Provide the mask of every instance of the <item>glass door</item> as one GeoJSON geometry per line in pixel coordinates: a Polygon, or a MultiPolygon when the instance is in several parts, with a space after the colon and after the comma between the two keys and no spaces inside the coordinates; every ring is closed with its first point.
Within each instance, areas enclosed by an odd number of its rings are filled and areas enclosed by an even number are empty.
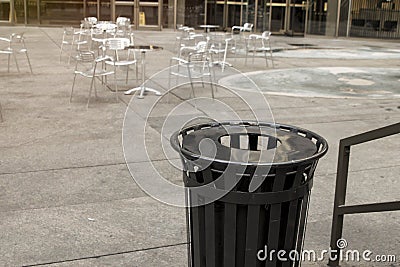
{"type": "Polygon", "coordinates": [[[268,29],[272,32],[279,33],[285,32],[286,28],[286,19],[285,21],[286,15],[287,10],[286,12],[287,5],[286,0],[270,0],[270,2],[266,4],[270,9],[270,16],[269,20],[270,29],[268,29]]]}
{"type": "Polygon", "coordinates": [[[311,2],[310,0],[309,11],[308,32],[308,33],[313,34],[318,34],[323,35],[325,34],[327,17],[327,10],[328,0],[312,0],[311,2]]]}
{"type": "Polygon", "coordinates": [[[307,12],[307,6],[308,0],[266,0],[270,2],[265,5],[269,7],[269,29],[271,32],[284,34],[291,35],[304,35],[307,12]]]}
{"type": "Polygon", "coordinates": [[[224,9],[225,1],[220,1],[208,0],[206,8],[207,8],[207,13],[206,24],[214,25],[218,25],[222,26],[224,23],[224,9]]]}
{"type": "Polygon", "coordinates": [[[113,20],[119,17],[125,17],[130,18],[131,22],[135,29],[150,29],[148,28],[157,29],[161,29],[161,15],[163,4],[163,0],[116,0],[115,3],[115,10],[113,20]]]}
{"type": "Polygon", "coordinates": [[[13,16],[15,16],[15,14],[11,5],[11,1],[9,0],[0,0],[0,23],[11,23],[13,19],[14,20],[13,16]]]}
{"type": "Polygon", "coordinates": [[[242,15],[244,10],[246,10],[247,2],[248,1],[228,1],[226,7],[226,15],[225,19],[224,28],[229,27],[243,25],[244,23],[242,15]]]}
{"type": "Polygon", "coordinates": [[[125,1],[117,0],[119,1],[115,1],[115,12],[113,20],[115,21],[117,17],[126,17],[130,19],[131,23],[132,24],[136,26],[137,26],[135,13],[136,9],[137,8],[135,8],[137,4],[136,1],[128,1],[130,0],[125,1]]]}
{"type": "Polygon", "coordinates": [[[138,24],[138,28],[152,28],[161,29],[161,24],[162,0],[138,0],[137,17],[138,24]]]}
{"type": "MultiPolygon", "coordinates": [[[[255,12],[254,6],[248,6],[248,0],[234,1],[207,1],[207,24],[218,25],[223,29],[234,26],[238,26],[242,25],[246,22],[248,22],[248,12],[255,12]]],[[[252,21],[249,23],[253,23],[252,21]]]]}
{"type": "Polygon", "coordinates": [[[111,15],[111,0],[84,0],[84,11],[85,17],[95,17],[100,21],[110,21],[112,20],[111,15]]]}
{"type": "Polygon", "coordinates": [[[305,30],[305,26],[307,5],[307,1],[299,0],[291,0],[289,4],[289,12],[287,20],[288,20],[287,25],[286,33],[290,34],[291,35],[304,35],[305,30]]]}
{"type": "Polygon", "coordinates": [[[262,32],[270,29],[269,24],[270,6],[266,3],[270,1],[262,0],[258,0],[257,2],[256,0],[257,12],[255,15],[255,21],[256,21],[254,25],[255,31],[260,32],[262,32]]]}

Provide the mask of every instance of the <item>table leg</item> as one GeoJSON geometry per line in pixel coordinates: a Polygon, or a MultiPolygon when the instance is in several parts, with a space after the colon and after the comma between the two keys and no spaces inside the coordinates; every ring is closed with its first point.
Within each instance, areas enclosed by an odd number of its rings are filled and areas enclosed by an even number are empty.
{"type": "Polygon", "coordinates": [[[141,56],[142,74],[142,85],[138,87],[133,88],[126,91],[125,94],[127,95],[131,94],[136,91],[140,91],[138,98],[144,98],[144,92],[147,91],[155,93],[157,95],[161,95],[161,93],[157,90],[152,88],[146,87],[145,86],[145,57],[146,51],[141,51],[141,56]]]}

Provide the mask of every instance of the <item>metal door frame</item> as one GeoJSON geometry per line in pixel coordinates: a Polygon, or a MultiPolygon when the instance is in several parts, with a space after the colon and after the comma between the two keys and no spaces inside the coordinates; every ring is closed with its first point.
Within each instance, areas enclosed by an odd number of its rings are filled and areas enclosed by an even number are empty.
{"type": "Polygon", "coordinates": [[[267,0],[265,4],[270,7],[269,8],[269,31],[271,31],[272,13],[272,8],[275,7],[283,7],[285,8],[283,20],[283,29],[281,29],[277,32],[275,31],[274,33],[282,33],[286,34],[292,31],[292,29],[290,29],[291,21],[291,8],[300,7],[304,7],[306,8],[305,12],[304,25],[304,31],[302,34],[306,35],[307,26],[308,22],[308,18],[309,0],[302,1],[306,3],[302,4],[296,4],[292,3],[292,0],[288,0],[284,3],[276,3],[272,2],[275,0],[267,0]]]}
{"type": "MultiPolygon", "coordinates": [[[[163,2],[162,0],[158,0],[158,2],[147,2],[144,0],[139,0],[125,1],[111,0],[111,8],[112,20],[115,21],[116,19],[116,6],[132,6],[133,8],[133,28],[137,30],[140,29],[144,30],[145,29],[150,30],[148,29],[155,30],[153,29],[160,30],[162,29],[162,12],[163,2]],[[139,17],[140,7],[147,7],[157,7],[158,9],[158,18],[157,25],[139,25],[139,17]]],[[[176,25],[176,18],[174,18],[174,22],[176,25]]]]}

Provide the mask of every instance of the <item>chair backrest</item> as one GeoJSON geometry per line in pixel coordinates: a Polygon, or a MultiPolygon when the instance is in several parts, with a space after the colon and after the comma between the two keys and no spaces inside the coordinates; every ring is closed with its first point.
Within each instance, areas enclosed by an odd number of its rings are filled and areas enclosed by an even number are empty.
{"type": "Polygon", "coordinates": [[[196,47],[196,51],[202,53],[207,51],[208,47],[208,41],[201,41],[197,43],[196,47]]]}
{"type": "Polygon", "coordinates": [[[250,31],[251,32],[254,25],[251,23],[245,23],[243,26],[243,31],[250,31]]]}
{"type": "Polygon", "coordinates": [[[96,24],[98,20],[97,19],[96,17],[85,17],[84,20],[85,21],[89,22],[93,24],[96,24]]]}
{"type": "Polygon", "coordinates": [[[107,48],[111,50],[121,50],[125,49],[125,47],[129,46],[130,42],[131,41],[127,38],[109,38],[108,40],[107,38],[106,44],[107,48]]]}
{"type": "Polygon", "coordinates": [[[125,25],[130,24],[130,19],[126,17],[118,17],[116,20],[116,24],[119,25],[125,25]]]}
{"type": "Polygon", "coordinates": [[[265,31],[262,33],[262,37],[266,39],[267,39],[271,36],[271,32],[269,31],[265,31]]]}
{"type": "Polygon", "coordinates": [[[95,58],[95,55],[93,51],[78,51],[78,54],[76,58],[78,62],[93,62],[95,58]]]}
{"type": "Polygon", "coordinates": [[[12,33],[10,36],[10,38],[11,42],[18,43],[20,43],[24,41],[24,36],[23,38],[24,33],[12,33]]]}

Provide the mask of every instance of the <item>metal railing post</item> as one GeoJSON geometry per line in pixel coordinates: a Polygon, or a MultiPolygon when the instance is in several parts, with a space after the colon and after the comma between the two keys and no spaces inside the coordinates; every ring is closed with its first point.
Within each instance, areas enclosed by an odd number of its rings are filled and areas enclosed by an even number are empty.
{"type": "Polygon", "coordinates": [[[331,235],[331,239],[330,248],[336,252],[329,256],[336,256],[329,259],[328,265],[333,267],[338,266],[339,262],[339,253],[338,249],[337,242],[342,236],[343,224],[344,215],[339,212],[339,207],[345,204],[347,187],[348,169],[349,165],[350,151],[350,146],[345,146],[341,139],[339,146],[338,164],[337,171],[336,184],[334,205],[332,226],[331,235]]]}

